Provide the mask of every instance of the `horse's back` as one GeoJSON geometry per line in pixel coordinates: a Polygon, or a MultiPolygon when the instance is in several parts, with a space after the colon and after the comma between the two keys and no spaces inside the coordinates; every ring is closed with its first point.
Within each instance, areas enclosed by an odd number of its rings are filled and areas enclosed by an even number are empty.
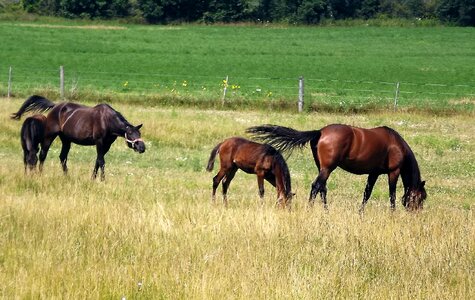
{"type": "Polygon", "coordinates": [[[268,162],[266,158],[272,151],[273,148],[267,145],[251,141],[241,137],[233,137],[227,139],[222,142],[219,151],[221,163],[228,164],[234,164],[241,169],[249,173],[253,173],[256,165],[268,162]]]}
{"type": "Polygon", "coordinates": [[[379,127],[368,129],[344,125],[336,124],[327,126],[321,129],[322,134],[318,144],[318,153],[320,161],[325,165],[337,167],[338,166],[350,172],[358,174],[365,174],[375,172],[384,172],[399,167],[404,157],[404,147],[400,140],[399,135],[395,134],[393,130],[387,127],[379,127]]]}

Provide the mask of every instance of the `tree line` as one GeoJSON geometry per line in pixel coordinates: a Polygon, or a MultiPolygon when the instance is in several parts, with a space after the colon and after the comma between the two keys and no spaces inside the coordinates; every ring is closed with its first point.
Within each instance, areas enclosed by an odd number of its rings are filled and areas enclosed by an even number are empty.
{"type": "Polygon", "coordinates": [[[29,13],[70,18],[107,19],[127,18],[141,22],[153,24],[162,24],[186,22],[221,23],[248,22],[281,22],[293,24],[319,24],[326,21],[356,19],[389,18],[418,19],[432,19],[447,23],[464,26],[475,26],[475,0],[218,0],[91,0],[0,0],[2,4],[0,9],[4,10],[9,6],[14,6],[29,13]]]}

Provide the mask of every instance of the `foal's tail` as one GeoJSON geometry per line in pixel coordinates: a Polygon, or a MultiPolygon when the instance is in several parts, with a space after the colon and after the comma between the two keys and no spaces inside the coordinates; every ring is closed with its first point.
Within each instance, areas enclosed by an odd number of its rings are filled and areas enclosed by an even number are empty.
{"type": "Polygon", "coordinates": [[[30,117],[26,118],[22,126],[21,131],[21,136],[22,146],[29,152],[38,148],[38,145],[42,142],[44,138],[45,124],[46,117],[42,115],[37,115],[30,117]]]}
{"type": "Polygon", "coordinates": [[[219,143],[219,144],[215,146],[211,152],[210,156],[206,169],[209,173],[210,172],[213,170],[214,166],[215,159],[217,154],[219,153],[219,149],[221,145],[221,143],[219,143]]]}
{"type": "Polygon", "coordinates": [[[13,113],[11,114],[11,118],[14,119],[19,120],[24,113],[27,112],[32,111],[43,112],[48,110],[55,106],[55,104],[51,101],[41,96],[35,95],[33,95],[28,98],[23,104],[18,111],[19,112],[13,113]]]}
{"type": "Polygon", "coordinates": [[[320,130],[304,131],[300,131],[290,128],[281,126],[273,125],[265,124],[267,125],[256,126],[248,128],[245,132],[252,134],[252,137],[265,143],[269,144],[273,146],[277,149],[282,152],[291,151],[295,148],[303,148],[310,141],[312,145],[316,145],[321,135],[320,130]]]}

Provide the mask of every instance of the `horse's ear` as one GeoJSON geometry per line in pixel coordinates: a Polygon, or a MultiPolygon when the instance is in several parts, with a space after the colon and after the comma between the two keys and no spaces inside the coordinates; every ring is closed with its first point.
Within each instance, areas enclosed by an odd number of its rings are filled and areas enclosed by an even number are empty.
{"type": "Polygon", "coordinates": [[[143,125],[144,124],[142,124],[139,125],[135,127],[138,131],[143,125]]]}

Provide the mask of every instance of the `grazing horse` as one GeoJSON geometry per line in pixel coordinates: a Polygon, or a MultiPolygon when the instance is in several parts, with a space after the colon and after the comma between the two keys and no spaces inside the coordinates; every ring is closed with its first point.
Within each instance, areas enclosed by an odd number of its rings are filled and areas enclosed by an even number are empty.
{"type": "Polygon", "coordinates": [[[256,138],[272,145],[281,151],[291,150],[297,147],[301,148],[309,142],[313,157],[319,173],[312,185],[309,201],[310,205],[314,203],[317,193],[320,193],[325,209],[327,204],[326,197],[327,192],[326,183],[329,176],[334,169],[339,167],[353,174],[369,174],[360,211],[364,210],[365,205],[371,194],[374,185],[380,174],[388,174],[390,201],[391,208],[395,209],[396,185],[400,175],[404,186],[404,194],[402,198],[403,205],[409,210],[423,209],[423,202],[426,198],[425,181],[421,181],[421,177],[419,167],[413,152],[401,136],[393,129],[386,127],[367,129],[338,124],[332,124],[319,130],[307,131],[298,131],[290,128],[273,125],[254,126],[246,130],[256,138]]]}
{"type": "Polygon", "coordinates": [[[50,110],[46,118],[44,136],[39,157],[41,170],[49,149],[55,138],[59,136],[62,142],[62,146],[60,157],[62,168],[65,174],[67,173],[67,158],[72,143],[89,146],[96,145],[97,156],[92,175],[93,180],[97,177],[97,172],[100,167],[101,171],[101,180],[105,179],[104,171],[105,165],[104,155],[109,151],[112,144],[119,136],[125,138],[127,145],[135,151],[141,153],[145,152],[145,145],[141,137],[140,129],[142,125],[134,126],[129,123],[120,113],[107,104],[100,104],[93,107],[84,106],[76,103],[66,102],[56,104],[43,97],[34,95],[28,98],[17,112],[11,115],[12,119],[20,119],[23,113],[30,111],[45,111],[50,110]]]}
{"type": "Polygon", "coordinates": [[[215,203],[216,190],[222,180],[223,196],[224,203],[227,207],[227,190],[238,169],[240,169],[249,174],[256,174],[259,190],[259,194],[262,202],[264,195],[264,179],[277,188],[278,199],[277,203],[284,208],[287,206],[290,208],[292,196],[290,174],[286,163],[280,152],[271,146],[250,141],[240,137],[233,137],[227,139],[215,146],[211,152],[206,170],[212,172],[216,155],[219,153],[220,163],[220,170],[213,179],[213,186],[212,199],[215,203]]]}
{"type": "Polygon", "coordinates": [[[22,125],[20,135],[23,152],[23,157],[25,173],[26,174],[28,169],[32,172],[36,167],[38,159],[37,154],[39,150],[39,145],[43,142],[44,136],[46,117],[41,114],[36,114],[25,119],[22,125]]]}

